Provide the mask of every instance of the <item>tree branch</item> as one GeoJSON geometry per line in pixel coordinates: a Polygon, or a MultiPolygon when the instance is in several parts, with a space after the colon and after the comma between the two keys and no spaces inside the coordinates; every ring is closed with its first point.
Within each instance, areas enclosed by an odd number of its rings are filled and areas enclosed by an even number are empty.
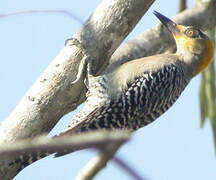
{"type": "Polygon", "coordinates": [[[0,18],[3,18],[13,16],[26,14],[41,13],[54,13],[63,14],[68,16],[75,20],[81,24],[83,24],[83,21],[76,15],[70,11],[69,10],[59,9],[54,10],[44,9],[34,9],[30,10],[25,10],[15,11],[7,13],[4,13],[0,14],[0,18]]]}
{"type": "Polygon", "coordinates": [[[97,131],[95,132],[91,132],[70,136],[70,138],[64,136],[64,137],[59,136],[58,138],[50,138],[44,135],[30,139],[23,140],[19,140],[13,143],[6,143],[1,145],[0,148],[0,155],[1,159],[7,159],[11,157],[12,156],[14,157],[28,153],[41,152],[48,152],[52,153],[59,152],[66,150],[81,150],[87,148],[94,148],[103,149],[104,146],[110,145],[114,143],[123,143],[127,141],[130,137],[131,133],[127,131],[97,131]]]}
{"type": "Polygon", "coordinates": [[[179,12],[183,11],[183,10],[187,9],[187,0],[179,0],[179,12]]]}
{"type": "Polygon", "coordinates": [[[111,146],[104,151],[100,152],[100,154],[89,161],[79,173],[75,180],[90,180],[95,176],[96,176],[98,172],[102,170],[102,169],[106,167],[108,161],[113,158],[113,157],[118,150],[122,145],[124,143],[116,143],[111,146]]]}
{"type": "Polygon", "coordinates": [[[114,157],[113,160],[117,165],[123,169],[135,180],[147,180],[146,178],[142,177],[138,173],[134,168],[130,167],[127,163],[122,160],[122,158],[116,157],[114,157]]]}
{"type": "MultiPolygon", "coordinates": [[[[155,27],[148,30],[142,33],[135,38],[121,45],[115,52],[111,58],[110,63],[110,67],[115,66],[117,64],[121,64],[128,61],[139,58],[156,54],[162,53],[166,51],[171,47],[175,46],[174,40],[168,31],[160,24],[155,27]]],[[[216,10],[216,0],[212,0],[211,2],[207,3],[201,3],[193,8],[185,10],[177,15],[172,19],[179,24],[189,25],[193,25],[201,29],[205,30],[210,29],[216,26],[216,18],[215,14],[216,10]]]]}
{"type": "MultiPolygon", "coordinates": [[[[78,43],[73,43],[63,48],[60,53],[40,77],[31,89],[30,89],[16,108],[7,119],[2,124],[0,128],[0,143],[8,142],[12,142],[19,138],[32,137],[42,133],[50,131],[62,116],[74,109],[85,100],[85,93],[86,89],[82,78],[75,84],[70,83],[75,80],[79,63],[85,54],[93,59],[92,62],[95,73],[99,70],[104,61],[106,65],[109,58],[124,38],[131,30],[153,1],[132,1],[121,0],[117,1],[111,0],[105,0],[90,18],[81,31],[74,36],[78,41],[78,43]],[[121,10],[113,8],[113,2],[122,2],[122,6],[118,6],[121,10]],[[108,18],[104,18],[101,14],[106,13],[108,18]],[[130,6],[131,2],[136,2],[135,6],[130,6]],[[101,16],[96,16],[98,12],[101,16]],[[133,8],[125,7],[128,6],[133,8]],[[136,6],[138,6],[138,11],[136,6]],[[125,18],[130,20],[125,20],[125,18]]],[[[122,45],[115,53],[112,57],[112,63],[116,62],[120,63],[141,57],[163,52],[175,44],[167,33],[160,25],[148,31],[143,33],[133,40],[122,45]]],[[[215,0],[210,3],[187,10],[176,16],[175,21],[182,24],[190,24],[202,28],[208,29],[216,26],[216,21],[215,10],[216,12],[215,0]]],[[[8,169],[2,160],[0,162],[0,179],[9,179],[15,175],[16,169],[8,169]]]]}
{"type": "MultiPolygon", "coordinates": [[[[93,14],[89,18],[80,31],[72,37],[76,40],[67,42],[67,46],[62,49],[59,54],[51,63],[38,79],[32,87],[23,98],[8,118],[4,121],[0,127],[0,144],[8,142],[13,142],[18,139],[29,137],[33,137],[50,131],[62,116],[74,109],[85,100],[85,95],[86,89],[83,82],[84,78],[83,75],[76,83],[72,83],[76,78],[77,71],[80,61],[87,57],[88,61],[92,68],[92,73],[97,74],[103,66],[104,68],[113,53],[122,41],[134,27],[153,2],[155,0],[104,0],[97,8],[93,14]]],[[[15,176],[18,168],[18,166],[9,169],[6,163],[2,159],[0,162],[0,179],[8,180],[15,176]]]]}
{"type": "Polygon", "coordinates": [[[117,142],[117,143],[110,145],[105,151],[99,152],[101,153],[97,156],[91,159],[78,174],[75,180],[89,180],[96,176],[103,168],[105,168],[109,160],[113,159],[114,162],[123,169],[135,180],[145,180],[146,178],[141,177],[134,169],[129,166],[121,159],[117,157],[114,157],[114,156],[119,149],[124,143],[125,142],[117,142]]]}

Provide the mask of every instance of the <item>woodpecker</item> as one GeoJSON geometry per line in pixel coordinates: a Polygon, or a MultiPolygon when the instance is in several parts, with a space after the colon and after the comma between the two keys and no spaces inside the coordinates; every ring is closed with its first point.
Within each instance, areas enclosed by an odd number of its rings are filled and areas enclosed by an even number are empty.
{"type": "Polygon", "coordinates": [[[185,26],[177,24],[155,10],[154,14],[170,32],[174,37],[177,47],[177,52],[173,54],[161,54],[134,60],[125,63],[114,68],[107,73],[97,77],[90,78],[90,85],[86,103],[81,112],[76,115],[66,130],[59,135],[61,135],[85,132],[100,129],[110,129],[114,130],[119,129],[136,130],[152,122],[170,108],[178,98],[192,78],[205,69],[211,61],[213,56],[213,44],[205,34],[198,29],[192,26],[185,26]]]}
{"type": "MultiPolygon", "coordinates": [[[[192,78],[205,69],[211,61],[213,56],[213,44],[205,34],[198,29],[192,26],[187,26],[179,25],[158,12],[153,12],[156,16],[174,37],[177,47],[176,53],[162,54],[146,57],[130,61],[115,67],[108,72],[96,77],[89,78],[89,89],[86,102],[82,110],[74,118],[68,128],[57,136],[69,135],[102,129],[111,130],[125,130],[134,131],[147,125],[152,122],[169,109],[173,105],[192,78]]],[[[33,162],[45,156],[45,155],[36,156],[37,152],[33,157],[29,158],[23,156],[16,161],[23,164],[23,168],[33,162]]],[[[57,152],[55,156],[60,156],[69,152],[57,152]]]]}

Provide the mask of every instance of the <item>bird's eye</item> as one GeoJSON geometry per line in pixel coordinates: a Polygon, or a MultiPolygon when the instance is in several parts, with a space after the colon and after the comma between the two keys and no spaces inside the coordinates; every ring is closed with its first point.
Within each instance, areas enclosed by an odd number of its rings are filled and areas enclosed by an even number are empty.
{"type": "Polygon", "coordinates": [[[189,37],[194,38],[199,36],[199,31],[195,29],[190,29],[192,28],[188,29],[185,31],[185,34],[189,37]]]}

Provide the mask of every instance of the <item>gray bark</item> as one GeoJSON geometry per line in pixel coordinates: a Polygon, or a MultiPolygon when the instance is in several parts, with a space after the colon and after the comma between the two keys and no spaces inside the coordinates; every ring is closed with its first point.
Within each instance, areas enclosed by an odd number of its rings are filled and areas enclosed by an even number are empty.
{"type": "MultiPolygon", "coordinates": [[[[0,144],[7,142],[12,142],[18,139],[29,137],[33,137],[39,134],[49,132],[63,115],[75,109],[78,105],[84,101],[86,89],[83,82],[83,76],[76,83],[72,83],[76,78],[78,66],[81,60],[87,57],[91,67],[91,71],[94,75],[99,73],[99,72],[107,63],[112,54],[148,9],[155,0],[104,0],[89,18],[80,31],[73,36],[76,40],[71,43],[71,41],[68,42],[66,47],[63,48],[55,59],[51,63],[34,84],[7,119],[0,125],[0,144]]],[[[19,165],[10,169],[7,165],[7,161],[1,159],[0,164],[0,179],[8,180],[13,178],[17,173],[17,169],[19,169],[19,165]]],[[[11,157],[8,161],[13,159],[11,157]]]]}
{"type": "MultiPolygon", "coordinates": [[[[26,137],[32,137],[39,134],[50,131],[62,116],[74,109],[85,100],[85,95],[86,89],[83,82],[83,77],[74,84],[71,83],[76,77],[78,66],[83,57],[88,57],[91,63],[91,70],[93,74],[97,74],[101,72],[101,67],[107,64],[110,57],[115,50],[126,36],[132,29],[151,4],[153,1],[142,0],[138,1],[114,0],[105,0],[88,20],[81,31],[74,36],[80,43],[68,44],[53,61],[23,98],[16,108],[0,127],[0,143],[8,142],[12,142],[18,139],[26,137]],[[104,17],[104,12],[109,18],[104,17]],[[100,14],[99,18],[96,13],[100,14]],[[136,8],[140,8],[138,12],[136,8]]],[[[165,29],[160,24],[154,28],[148,31],[143,33],[134,39],[125,43],[112,55],[110,68],[115,63],[122,63],[130,60],[163,52],[174,46],[174,42],[165,29]]],[[[173,19],[179,24],[194,25],[202,29],[208,29],[216,26],[216,1],[212,1],[210,4],[206,3],[183,12],[173,19]]],[[[20,167],[8,168],[5,161],[0,160],[0,179],[10,179],[16,175],[16,170],[20,167]]]]}

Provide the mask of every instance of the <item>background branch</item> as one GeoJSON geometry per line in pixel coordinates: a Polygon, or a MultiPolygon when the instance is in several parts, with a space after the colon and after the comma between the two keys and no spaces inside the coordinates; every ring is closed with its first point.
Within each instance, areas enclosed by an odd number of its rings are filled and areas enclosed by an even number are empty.
{"type": "Polygon", "coordinates": [[[120,167],[126,171],[134,180],[148,180],[140,175],[139,174],[135,169],[128,165],[128,163],[124,162],[123,159],[116,156],[114,158],[113,156],[113,161],[120,167]]]}
{"type": "Polygon", "coordinates": [[[183,11],[183,10],[187,9],[187,0],[179,0],[179,12],[183,11]]]}
{"type": "MultiPolygon", "coordinates": [[[[111,67],[117,64],[121,64],[128,61],[142,57],[148,56],[161,53],[167,51],[170,47],[175,46],[174,40],[173,39],[165,28],[161,24],[144,32],[139,35],[135,38],[121,45],[115,52],[112,57],[110,61],[111,67]]],[[[216,0],[212,1],[207,3],[201,3],[193,8],[185,10],[177,15],[172,19],[179,24],[192,25],[204,30],[210,29],[216,26],[216,18],[215,14],[216,10],[216,0]]]]}
{"type": "Polygon", "coordinates": [[[95,176],[97,175],[99,171],[100,171],[104,168],[105,168],[109,160],[112,159],[115,154],[122,145],[124,143],[117,143],[112,145],[104,151],[100,152],[100,154],[89,161],[79,173],[75,180],[90,180],[95,176]]]}
{"type": "Polygon", "coordinates": [[[72,12],[72,11],[61,9],[52,10],[48,9],[33,9],[31,10],[25,10],[15,11],[7,13],[4,13],[0,14],[0,18],[5,18],[7,17],[20,15],[27,14],[43,13],[53,13],[62,14],[67,16],[75,20],[81,24],[83,24],[83,23],[82,19],[72,12]]]}

